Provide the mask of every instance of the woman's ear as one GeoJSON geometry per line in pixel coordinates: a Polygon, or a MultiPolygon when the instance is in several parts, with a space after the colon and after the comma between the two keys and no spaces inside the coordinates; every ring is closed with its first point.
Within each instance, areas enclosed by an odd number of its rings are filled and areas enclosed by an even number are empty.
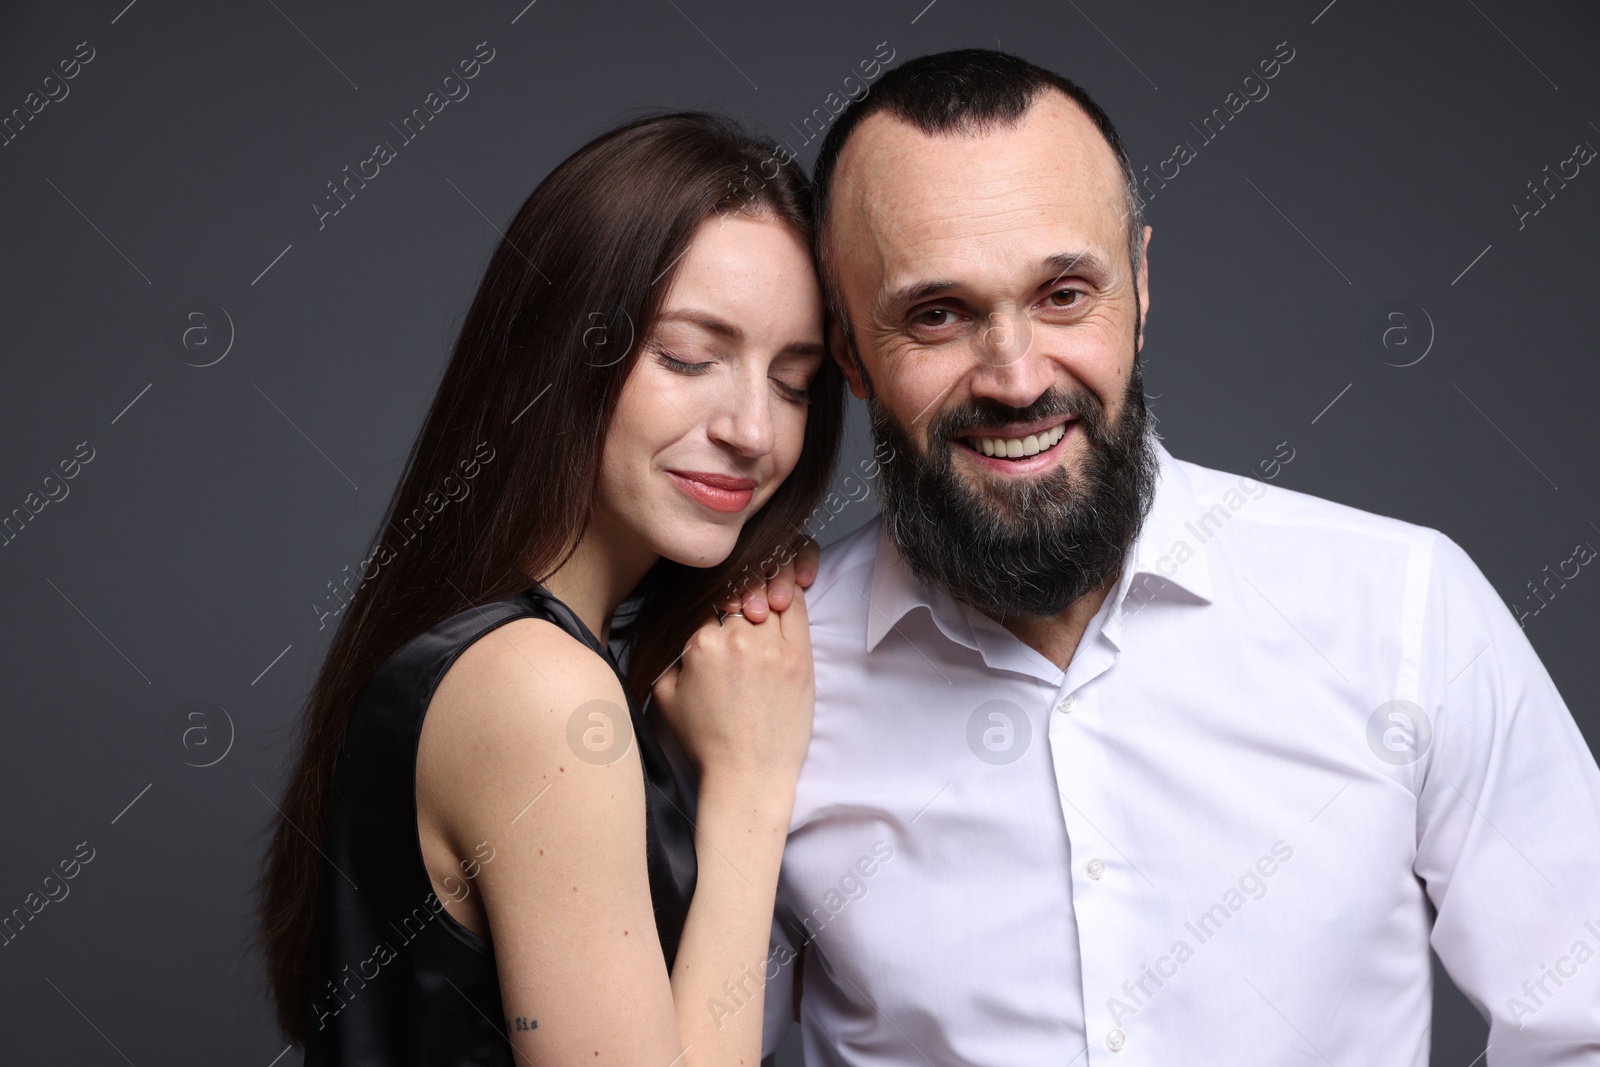
{"type": "Polygon", "coordinates": [[[840,369],[854,396],[859,399],[865,399],[866,395],[861,369],[857,364],[852,354],[852,350],[841,323],[836,320],[829,324],[829,352],[840,369]]]}

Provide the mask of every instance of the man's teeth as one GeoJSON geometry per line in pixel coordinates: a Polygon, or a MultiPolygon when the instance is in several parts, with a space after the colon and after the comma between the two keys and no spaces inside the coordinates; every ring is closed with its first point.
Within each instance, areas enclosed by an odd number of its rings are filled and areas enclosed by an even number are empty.
{"type": "Polygon", "coordinates": [[[1066,429],[1066,422],[1040,433],[1018,438],[985,437],[972,439],[977,449],[987,456],[1010,458],[1014,459],[1035,455],[1052,447],[1062,438],[1066,429]]]}

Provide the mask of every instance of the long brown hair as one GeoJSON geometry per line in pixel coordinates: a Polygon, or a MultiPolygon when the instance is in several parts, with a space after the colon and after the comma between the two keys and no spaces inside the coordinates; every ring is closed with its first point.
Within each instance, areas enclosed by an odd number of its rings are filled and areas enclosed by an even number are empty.
{"type": "MultiPolygon", "coordinates": [[[[774,216],[811,245],[810,186],[791,158],[718,117],[686,111],[638,120],[601,135],[560,164],[524,201],[490,260],[362,572],[363,582],[342,618],[304,708],[298,758],[276,820],[259,891],[258,924],[280,1027],[297,1044],[306,1040],[311,947],[328,795],[351,710],[368,678],[408,640],[469,607],[515,595],[554,572],[573,550],[591,515],[602,450],[619,391],[656,319],[678,262],[702,222],[730,212],[774,216]]],[[[640,701],[730,585],[730,576],[756,572],[791,543],[827,485],[843,421],[842,378],[829,359],[812,381],[803,450],[797,467],[766,505],[746,523],[728,560],[719,568],[697,569],[661,560],[641,584],[625,635],[632,641],[627,686],[640,701]]]]}

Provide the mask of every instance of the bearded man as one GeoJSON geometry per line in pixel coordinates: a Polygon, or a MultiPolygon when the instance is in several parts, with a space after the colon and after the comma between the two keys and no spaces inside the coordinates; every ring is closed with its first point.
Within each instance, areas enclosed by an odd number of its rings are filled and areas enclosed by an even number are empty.
{"type": "MultiPolygon", "coordinates": [[[[889,73],[836,121],[818,157],[819,253],[834,324],[830,345],[882,444],[881,517],[827,548],[807,599],[816,664],[816,715],[782,870],[767,993],[769,1048],[797,1009],[808,1065],[1427,1064],[1432,1002],[1430,948],[1490,1022],[1488,1065],[1600,1063],[1600,884],[1600,771],[1558,692],[1505,605],[1464,551],[1441,532],[1174,459],[1154,434],[1141,383],[1150,240],[1127,156],[1107,115],[1071,81],[1003,53],[971,50],[921,57],[889,73]]],[[[1248,278],[1216,290],[1247,295],[1248,278]]]]}

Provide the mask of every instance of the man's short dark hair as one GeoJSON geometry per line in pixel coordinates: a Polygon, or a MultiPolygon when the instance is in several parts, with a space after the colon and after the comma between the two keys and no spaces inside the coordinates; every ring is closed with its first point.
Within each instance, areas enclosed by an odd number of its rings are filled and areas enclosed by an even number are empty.
{"type": "Polygon", "coordinates": [[[1129,157],[1111,120],[1086,92],[1070,80],[1008,53],[984,49],[962,49],[922,56],[888,72],[866,96],[851,103],[832,126],[820,147],[813,174],[813,193],[819,251],[825,292],[830,309],[849,337],[850,325],[830,262],[828,215],[832,197],[832,183],[838,158],[855,127],[872,114],[885,111],[931,135],[955,132],[975,132],[1018,124],[1042,91],[1053,88],[1068,97],[1090,117],[1116,156],[1125,184],[1130,264],[1136,276],[1142,256],[1143,206],[1129,157]]]}

